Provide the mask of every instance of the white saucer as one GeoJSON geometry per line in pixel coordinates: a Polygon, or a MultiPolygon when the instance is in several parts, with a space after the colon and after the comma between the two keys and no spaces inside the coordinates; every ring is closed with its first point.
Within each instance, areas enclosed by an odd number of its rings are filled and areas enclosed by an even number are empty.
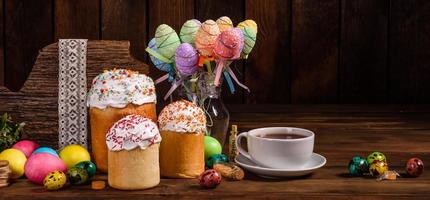
{"type": "Polygon", "coordinates": [[[251,160],[240,154],[236,157],[235,162],[239,165],[247,170],[256,174],[260,176],[267,177],[294,177],[303,176],[311,173],[317,169],[325,165],[326,161],[325,157],[316,153],[313,153],[310,160],[309,161],[303,168],[295,169],[276,169],[263,167],[256,164],[251,160]]]}

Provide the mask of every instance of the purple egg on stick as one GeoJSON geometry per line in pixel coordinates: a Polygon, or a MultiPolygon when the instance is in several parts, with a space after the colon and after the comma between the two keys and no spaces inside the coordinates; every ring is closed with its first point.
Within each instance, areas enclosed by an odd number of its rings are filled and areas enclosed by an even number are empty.
{"type": "Polygon", "coordinates": [[[190,44],[188,43],[182,43],[176,50],[175,56],[175,60],[177,69],[181,75],[189,76],[196,72],[198,68],[198,61],[199,57],[197,52],[195,48],[190,44]]]}

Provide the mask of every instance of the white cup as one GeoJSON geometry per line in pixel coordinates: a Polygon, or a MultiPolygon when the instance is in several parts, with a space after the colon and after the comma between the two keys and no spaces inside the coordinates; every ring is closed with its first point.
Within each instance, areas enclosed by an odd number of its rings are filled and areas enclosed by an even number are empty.
{"type": "Polygon", "coordinates": [[[309,161],[313,152],[315,134],[313,132],[305,129],[288,127],[268,127],[266,128],[261,128],[255,129],[239,134],[236,141],[236,146],[239,152],[244,156],[250,159],[260,166],[279,169],[296,169],[303,168],[305,164],[309,161]],[[293,134],[304,136],[303,138],[289,139],[277,139],[258,137],[263,135],[274,134],[274,133],[293,134]],[[247,142],[248,152],[241,148],[241,140],[244,136],[247,138],[247,142]]]}

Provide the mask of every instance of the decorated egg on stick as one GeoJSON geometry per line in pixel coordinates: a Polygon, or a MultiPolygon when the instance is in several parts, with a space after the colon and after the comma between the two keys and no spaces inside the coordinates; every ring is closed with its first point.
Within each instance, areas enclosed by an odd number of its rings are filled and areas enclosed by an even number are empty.
{"type": "MultiPolygon", "coordinates": [[[[151,62],[153,63],[156,68],[162,71],[169,72],[172,70],[172,64],[170,63],[165,62],[161,60],[155,56],[150,53],[149,52],[151,62]]],[[[157,50],[156,41],[154,37],[153,40],[152,38],[148,44],[148,48],[152,50],[153,52],[158,53],[158,48],[157,50]]]]}
{"type": "Polygon", "coordinates": [[[172,59],[175,54],[176,50],[176,48],[180,45],[180,41],[179,37],[173,28],[165,24],[162,24],[156,28],[155,37],[157,49],[159,53],[168,59],[172,59]]]}
{"type": "Polygon", "coordinates": [[[180,38],[183,44],[184,43],[188,43],[192,45],[193,46],[195,46],[195,40],[197,32],[200,28],[201,27],[201,23],[199,20],[195,19],[191,19],[191,20],[186,21],[183,25],[180,31],[180,38]]]}
{"type": "Polygon", "coordinates": [[[220,32],[223,32],[227,30],[232,28],[233,27],[233,23],[231,19],[230,18],[226,16],[223,16],[219,18],[216,21],[217,25],[218,25],[220,32]]]}
{"type": "Polygon", "coordinates": [[[181,75],[189,76],[193,74],[197,71],[198,67],[198,63],[199,57],[197,52],[190,43],[183,43],[176,49],[175,60],[177,69],[181,75]]]}
{"type": "Polygon", "coordinates": [[[244,45],[243,49],[241,53],[241,57],[246,59],[252,50],[255,45],[257,36],[257,34],[256,30],[253,29],[248,27],[246,27],[240,30],[243,32],[244,40],[244,45]]]}
{"type": "Polygon", "coordinates": [[[196,35],[196,38],[195,43],[197,51],[202,55],[208,57],[213,56],[213,49],[215,42],[216,39],[220,33],[219,27],[218,26],[215,21],[211,20],[206,20],[202,25],[198,31],[196,35]]]}
{"type": "Polygon", "coordinates": [[[237,26],[238,28],[243,29],[246,27],[248,27],[255,30],[256,34],[258,32],[258,28],[257,23],[253,20],[248,19],[244,21],[239,23],[237,26]]]}
{"type": "Polygon", "coordinates": [[[216,58],[218,58],[224,60],[231,60],[238,59],[240,56],[242,50],[243,44],[243,37],[242,32],[236,29],[229,29],[229,30],[222,32],[216,40],[214,47],[214,51],[216,58]]]}

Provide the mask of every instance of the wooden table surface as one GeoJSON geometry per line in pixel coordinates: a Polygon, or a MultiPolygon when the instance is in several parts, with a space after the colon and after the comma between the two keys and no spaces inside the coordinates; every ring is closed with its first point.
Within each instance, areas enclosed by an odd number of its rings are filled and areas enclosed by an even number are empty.
{"type": "MultiPolygon", "coordinates": [[[[380,198],[430,198],[430,171],[417,178],[411,178],[401,177],[394,181],[377,182],[373,177],[349,177],[347,173],[347,165],[351,157],[358,155],[366,156],[373,151],[382,151],[387,157],[390,168],[396,170],[400,173],[404,173],[403,166],[408,158],[417,156],[430,165],[430,105],[407,105],[403,106],[395,105],[290,105],[242,105],[229,107],[231,114],[231,122],[239,126],[240,132],[259,127],[272,126],[290,126],[310,129],[316,133],[315,152],[324,155],[327,159],[327,165],[308,176],[296,179],[284,179],[274,180],[261,178],[251,173],[246,174],[245,180],[237,182],[224,181],[215,189],[209,190],[201,189],[195,180],[163,179],[158,187],[152,189],[139,191],[120,191],[110,188],[98,191],[91,190],[90,186],[75,186],[66,188],[60,191],[50,192],[45,191],[41,186],[33,185],[24,179],[20,180],[8,187],[0,189],[0,199],[42,199],[46,198],[81,199],[157,199],[161,198],[188,199],[192,198],[201,199],[242,198],[240,199],[270,198],[283,199],[288,197],[303,198],[317,198],[336,199],[340,198],[357,199],[380,198]]],[[[106,175],[99,175],[96,179],[106,179],[106,175]]]]}

